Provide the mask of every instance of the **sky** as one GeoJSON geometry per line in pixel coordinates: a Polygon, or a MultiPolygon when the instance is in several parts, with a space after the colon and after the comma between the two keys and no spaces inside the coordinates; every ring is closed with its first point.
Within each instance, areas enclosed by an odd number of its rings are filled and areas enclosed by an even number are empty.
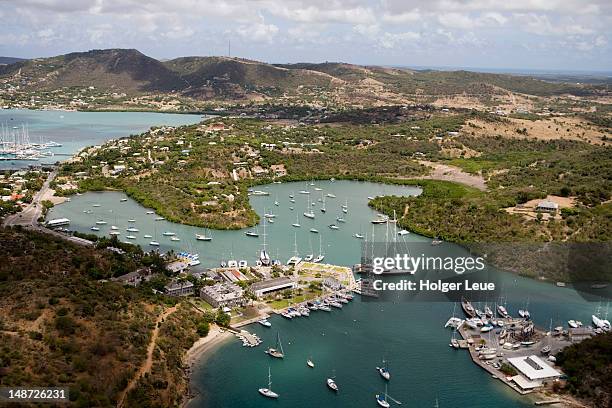
{"type": "Polygon", "coordinates": [[[276,63],[338,61],[359,64],[382,65],[598,71],[612,71],[612,0],[265,0],[0,0],[0,55],[26,58],[50,56],[71,52],[107,48],[135,48],[152,57],[162,59],[194,55],[226,55],[231,41],[231,56],[276,63]]]}

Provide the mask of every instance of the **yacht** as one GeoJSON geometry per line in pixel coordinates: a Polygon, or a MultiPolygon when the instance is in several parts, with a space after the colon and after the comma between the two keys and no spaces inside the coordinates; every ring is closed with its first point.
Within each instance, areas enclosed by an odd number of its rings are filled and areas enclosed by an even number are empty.
{"type": "Polygon", "coordinates": [[[389,402],[387,402],[387,385],[385,385],[385,391],[384,395],[378,394],[376,394],[376,400],[379,406],[380,406],[384,408],[389,408],[390,406],[389,402]]]}
{"type": "Polygon", "coordinates": [[[330,229],[334,230],[338,230],[339,228],[338,226],[334,224],[330,224],[329,227],[330,229]]]}
{"type": "Polygon", "coordinates": [[[282,344],[280,339],[280,335],[277,331],[277,340],[275,348],[269,347],[265,352],[272,357],[281,359],[284,358],[284,353],[282,348],[282,344]]]}
{"type": "Polygon", "coordinates": [[[268,384],[268,388],[259,388],[259,393],[264,396],[270,398],[278,398],[279,396],[278,394],[272,391],[271,386],[271,378],[270,367],[269,369],[268,384]]]}
{"type": "Polygon", "coordinates": [[[312,360],[309,358],[307,361],[307,366],[311,368],[314,368],[315,366],[312,360]]]}
{"type": "Polygon", "coordinates": [[[137,222],[136,221],[135,219],[129,219],[128,222],[133,223],[137,222]]]}
{"type": "Polygon", "coordinates": [[[145,233],[144,238],[152,238],[152,235],[148,234],[146,234],[145,233]]]}
{"type": "Polygon", "coordinates": [[[498,313],[501,317],[506,318],[510,317],[509,314],[506,309],[503,305],[498,305],[497,309],[498,313]]]}
{"type": "Polygon", "coordinates": [[[309,262],[313,260],[314,259],[314,255],[313,254],[309,254],[307,255],[302,259],[306,262],[309,262]]]}
{"type": "Polygon", "coordinates": [[[139,229],[132,227],[128,227],[126,230],[126,231],[131,232],[139,232],[139,229]]]}
{"type": "Polygon", "coordinates": [[[127,198],[124,198],[120,199],[120,202],[126,202],[129,200],[127,198]]]}
{"type": "Polygon", "coordinates": [[[592,320],[593,324],[596,328],[601,329],[604,331],[610,331],[611,327],[610,323],[608,320],[602,319],[595,315],[592,315],[592,320]]]}
{"type": "Polygon", "coordinates": [[[100,229],[101,228],[97,227],[93,226],[95,227],[91,227],[90,230],[93,231],[100,231],[100,229]]]}
{"type": "Polygon", "coordinates": [[[304,190],[299,191],[300,194],[310,194],[310,191],[304,190]]]}
{"type": "Polygon", "coordinates": [[[328,387],[332,390],[336,392],[338,392],[338,387],[333,378],[327,378],[326,382],[327,382],[328,387]]]}
{"type": "Polygon", "coordinates": [[[163,217],[157,217],[156,216],[155,221],[162,221],[166,219],[163,217]]]}
{"type": "Polygon", "coordinates": [[[237,268],[238,266],[238,262],[235,260],[228,260],[227,263],[227,267],[230,268],[237,268]]]}
{"type": "Polygon", "coordinates": [[[159,242],[155,241],[150,241],[149,244],[151,246],[158,246],[160,245],[159,242]]]}
{"type": "Polygon", "coordinates": [[[118,227],[117,227],[113,225],[110,229],[114,231],[118,230],[118,227]]]}
{"type": "Polygon", "coordinates": [[[146,214],[149,215],[154,214],[154,211],[147,211],[146,214]]]}
{"type": "Polygon", "coordinates": [[[302,214],[307,218],[312,219],[314,219],[315,218],[315,214],[311,211],[313,210],[308,209],[307,211],[302,214]]]}
{"type": "Polygon", "coordinates": [[[319,235],[320,241],[319,255],[314,258],[312,262],[315,263],[320,263],[325,257],[322,252],[322,239],[319,235]]]}
{"type": "Polygon", "coordinates": [[[383,363],[385,364],[383,367],[376,367],[376,369],[382,377],[386,380],[390,380],[390,372],[389,372],[387,367],[386,367],[386,363],[383,359],[383,363]]]}
{"type": "Polygon", "coordinates": [[[292,224],[293,227],[300,228],[301,226],[299,222],[298,216],[296,213],[296,222],[292,224]]]}
{"type": "Polygon", "coordinates": [[[523,318],[528,319],[530,318],[530,312],[528,310],[524,309],[519,309],[518,312],[519,316],[523,318]]]}
{"type": "Polygon", "coordinates": [[[487,305],[485,305],[484,310],[485,316],[488,318],[492,318],[494,314],[490,307],[487,305]]]}
{"type": "Polygon", "coordinates": [[[211,241],[212,239],[212,237],[208,237],[204,234],[196,234],[196,240],[199,241],[211,241]]]}
{"type": "Polygon", "coordinates": [[[110,234],[108,235],[117,236],[121,234],[119,231],[112,231],[108,233],[110,234]]]}
{"type": "Polygon", "coordinates": [[[571,328],[576,328],[581,327],[578,324],[578,322],[574,320],[570,320],[569,319],[568,324],[571,328]]]}
{"type": "Polygon", "coordinates": [[[462,297],[461,302],[462,308],[467,316],[473,319],[476,315],[475,310],[471,303],[467,299],[463,298],[462,297]]]}
{"type": "Polygon", "coordinates": [[[97,207],[95,208],[102,206],[99,204],[93,204],[92,207],[97,207]]]}
{"type": "Polygon", "coordinates": [[[164,236],[173,236],[176,234],[173,232],[169,232],[167,231],[162,234],[164,236]]]}
{"type": "Polygon", "coordinates": [[[385,224],[388,222],[389,218],[386,216],[379,214],[375,219],[371,220],[371,223],[374,224],[385,224]]]}
{"type": "Polygon", "coordinates": [[[130,240],[137,239],[137,237],[132,235],[128,235],[127,234],[126,239],[132,239],[130,240]]]}
{"type": "Polygon", "coordinates": [[[347,221],[341,216],[340,216],[336,218],[336,221],[340,223],[344,223],[347,221]]]}
{"type": "Polygon", "coordinates": [[[319,231],[317,229],[313,228],[312,227],[309,231],[313,233],[319,233],[319,231]]]}
{"type": "Polygon", "coordinates": [[[241,269],[245,268],[249,265],[248,264],[246,260],[240,260],[238,263],[238,267],[241,269]]]}
{"type": "Polygon", "coordinates": [[[442,244],[443,242],[443,241],[439,239],[437,237],[433,239],[431,243],[432,246],[436,246],[442,244]]]}
{"type": "Polygon", "coordinates": [[[259,233],[255,231],[248,231],[244,233],[246,234],[244,235],[251,237],[259,237],[259,233]]]}
{"type": "Polygon", "coordinates": [[[357,233],[355,233],[354,236],[355,238],[360,239],[364,239],[364,235],[357,233]]]}
{"type": "Polygon", "coordinates": [[[106,221],[100,220],[95,222],[97,223],[95,224],[100,225],[106,225],[107,223],[106,221]]]}
{"type": "Polygon", "coordinates": [[[180,238],[175,236],[173,236],[169,239],[172,241],[180,241],[180,238]]]}
{"type": "Polygon", "coordinates": [[[336,198],[336,197],[335,195],[331,193],[327,193],[326,196],[330,198],[336,198]]]}
{"type": "Polygon", "coordinates": [[[270,327],[272,326],[270,322],[266,319],[261,319],[263,320],[259,320],[258,323],[265,327],[270,327]]]}
{"type": "Polygon", "coordinates": [[[409,231],[403,229],[399,231],[398,230],[398,235],[403,236],[409,234],[409,231]]]}

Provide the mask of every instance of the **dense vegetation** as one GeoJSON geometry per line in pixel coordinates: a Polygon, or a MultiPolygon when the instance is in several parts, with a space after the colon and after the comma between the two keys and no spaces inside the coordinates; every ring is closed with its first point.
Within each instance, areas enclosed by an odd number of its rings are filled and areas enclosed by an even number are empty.
{"type": "MultiPolygon", "coordinates": [[[[90,277],[114,276],[119,265],[125,266],[127,271],[144,264],[126,253],[128,260],[120,261],[111,252],[91,247],[77,246],[47,235],[13,229],[0,229],[0,257],[3,261],[0,266],[0,386],[68,386],[71,401],[78,407],[115,406],[119,395],[144,359],[156,317],[171,299],[152,294],[151,290],[125,287],[117,283],[97,281],[90,277]]],[[[194,318],[181,313],[172,324],[183,328],[166,335],[167,341],[187,342],[195,338],[194,318]]],[[[150,393],[143,396],[143,406],[170,406],[176,401],[176,395],[150,393]]],[[[182,384],[185,380],[174,360],[166,361],[174,366],[164,368],[163,382],[182,384]]]]}
{"type": "Polygon", "coordinates": [[[608,408],[612,403],[612,362],[612,333],[605,333],[572,345],[566,348],[556,356],[557,361],[567,376],[567,391],[589,402],[594,408],[608,408]]]}

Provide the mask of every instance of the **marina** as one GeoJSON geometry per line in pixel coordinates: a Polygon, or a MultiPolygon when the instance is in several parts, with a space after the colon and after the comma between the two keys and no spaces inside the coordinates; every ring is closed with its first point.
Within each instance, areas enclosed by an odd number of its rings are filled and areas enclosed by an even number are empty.
{"type": "MultiPolygon", "coordinates": [[[[222,394],[236,402],[251,401],[253,392],[259,388],[270,363],[275,379],[273,387],[282,397],[277,401],[280,406],[309,407],[304,401],[316,400],[318,405],[342,404],[357,407],[367,407],[374,403],[373,396],[384,389],[384,378],[373,370],[381,365],[381,355],[389,356],[392,366],[389,393],[400,400],[410,400],[418,406],[427,406],[438,397],[440,406],[455,406],[458,400],[463,406],[488,407],[493,399],[498,407],[527,407],[533,404],[474,363],[469,353],[461,353],[448,346],[451,334],[443,327],[451,311],[447,302],[366,302],[359,300],[343,303],[329,293],[333,299],[315,304],[320,295],[304,302],[262,312],[271,327],[259,323],[261,315],[246,321],[238,326],[258,336],[264,346],[274,348],[277,332],[281,335],[284,359],[272,359],[256,347],[242,346],[242,341],[222,343],[215,353],[207,357],[205,364],[195,366],[192,381],[195,387],[215,391],[197,396],[188,406],[213,405],[220,403],[216,396],[222,394]],[[341,391],[336,395],[321,390],[321,373],[336,371],[341,391]],[[220,370],[241,380],[229,393],[228,384],[214,376],[220,370]],[[313,370],[304,363],[309,359],[317,362],[313,370]],[[253,381],[244,372],[259,373],[253,381]],[[364,396],[357,400],[349,395],[364,396]],[[308,306],[308,315],[301,313],[308,306]],[[416,395],[415,390],[427,390],[416,395]],[[459,371],[466,375],[452,375],[459,371]]],[[[326,181],[316,183],[326,191],[333,191],[338,198],[349,196],[350,210],[346,215],[346,226],[330,233],[326,227],[339,215],[329,210],[312,221],[301,217],[300,222],[312,222],[320,231],[320,249],[309,230],[292,227],[297,212],[290,210],[288,194],[301,189],[300,183],[279,184],[258,187],[270,194],[251,196],[251,203],[258,213],[265,214],[264,208],[275,208],[275,223],[266,225],[265,239],[271,261],[293,255],[296,264],[306,267],[299,280],[320,273],[316,268],[354,264],[359,258],[361,242],[353,236],[374,227],[377,236],[384,236],[386,224],[371,224],[369,220],[382,218],[367,206],[367,191],[386,189],[385,194],[418,193],[417,189],[407,189],[370,183],[326,181]],[[312,251],[316,257],[324,256],[325,263],[301,262],[312,251]],[[273,206],[277,194],[280,206],[273,206]]],[[[218,267],[222,261],[237,268],[240,259],[253,267],[259,259],[264,237],[245,237],[244,231],[214,231],[214,240],[200,243],[195,234],[210,236],[206,229],[174,224],[166,220],[154,221],[155,214],[131,201],[121,202],[121,193],[87,193],[52,209],[48,218],[68,218],[72,229],[87,231],[96,220],[103,219],[122,228],[134,219],[140,231],[135,242],[150,242],[143,235],[157,237],[158,248],[163,251],[198,253],[200,264],[191,268],[195,271],[218,267]],[[173,232],[183,240],[177,243],[161,237],[162,231],[173,232]],[[83,213],[83,208],[92,209],[92,214],[83,213]]],[[[529,298],[530,317],[538,327],[547,327],[552,316],[554,327],[567,324],[568,320],[590,322],[595,308],[568,287],[561,287],[500,272],[500,283],[504,288],[504,307],[518,318],[518,309],[524,309],[529,298]]],[[[401,239],[429,244],[432,240],[415,234],[398,235],[401,239]]],[[[296,207],[306,208],[307,195],[296,195],[296,207]]],[[[261,398],[242,406],[265,407],[266,399],[261,398]]],[[[470,348],[468,340],[458,335],[459,348],[470,348]]],[[[109,228],[101,224],[99,234],[107,235],[109,228]]],[[[474,309],[486,313],[485,305],[474,305],[474,309]]],[[[493,329],[480,335],[493,335],[501,330],[493,329]]],[[[355,279],[354,293],[359,293],[360,287],[355,279]]],[[[491,302],[487,307],[497,312],[495,305],[491,302]]],[[[538,355],[540,346],[531,345],[538,355]]]]}

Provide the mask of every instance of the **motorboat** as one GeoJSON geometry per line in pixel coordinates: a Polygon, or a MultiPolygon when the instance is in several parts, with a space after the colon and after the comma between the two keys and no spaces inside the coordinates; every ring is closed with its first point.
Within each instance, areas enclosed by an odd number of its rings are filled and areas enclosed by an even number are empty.
{"type": "Polygon", "coordinates": [[[151,246],[158,246],[160,245],[159,242],[155,241],[150,241],[149,244],[151,246]]]}
{"type": "Polygon", "coordinates": [[[360,239],[364,239],[364,235],[357,233],[355,233],[354,236],[355,238],[360,239]]]}
{"type": "Polygon", "coordinates": [[[172,241],[180,241],[180,238],[175,236],[173,236],[169,239],[172,241]]]}
{"type": "Polygon", "coordinates": [[[317,229],[313,228],[312,227],[309,231],[312,233],[319,233],[319,231],[317,229]]]}
{"type": "Polygon", "coordinates": [[[164,236],[173,236],[176,234],[173,232],[169,232],[167,231],[162,234],[164,236]]]}
{"type": "Polygon", "coordinates": [[[101,228],[97,227],[93,226],[95,227],[91,227],[90,230],[93,231],[100,231],[100,229],[101,228]]]}
{"type": "Polygon", "coordinates": [[[263,320],[259,320],[258,323],[265,327],[270,327],[272,326],[270,322],[266,319],[261,319],[263,320]]]}
{"type": "Polygon", "coordinates": [[[310,359],[308,359],[307,362],[307,366],[311,368],[314,368],[315,366],[312,360],[310,359]]]}
{"type": "Polygon", "coordinates": [[[248,231],[244,233],[246,234],[244,235],[251,237],[259,237],[259,233],[255,231],[248,231]]]}
{"type": "Polygon", "coordinates": [[[330,224],[329,227],[330,229],[334,230],[338,230],[339,228],[338,226],[334,224],[330,224]]]}
{"type": "Polygon", "coordinates": [[[196,240],[199,241],[211,241],[212,239],[212,237],[209,237],[205,235],[200,234],[196,234],[196,240]]]}
{"type": "Polygon", "coordinates": [[[246,260],[240,260],[238,263],[238,267],[242,269],[247,267],[248,264],[246,260]]]}
{"type": "Polygon", "coordinates": [[[339,389],[337,385],[334,380],[335,379],[330,378],[327,378],[326,383],[327,381],[327,386],[332,390],[336,392],[338,392],[339,389]]]}

